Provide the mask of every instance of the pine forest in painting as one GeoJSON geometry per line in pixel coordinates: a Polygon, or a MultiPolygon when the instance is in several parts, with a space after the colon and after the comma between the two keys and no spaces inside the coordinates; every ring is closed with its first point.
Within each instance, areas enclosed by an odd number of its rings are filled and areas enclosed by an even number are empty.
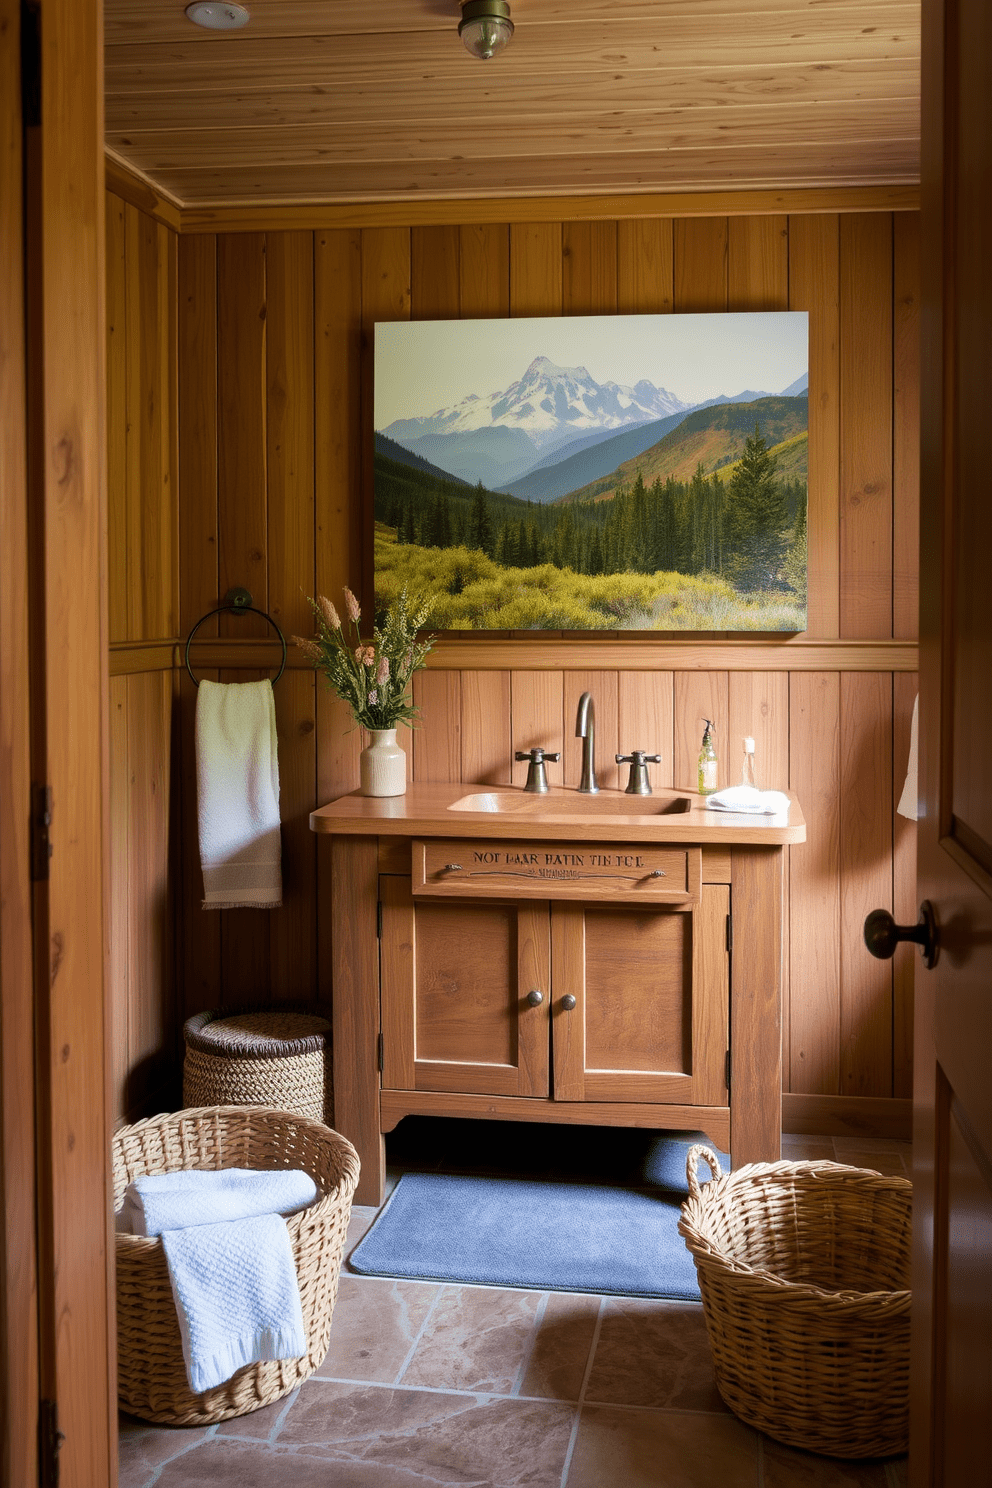
{"type": "Polygon", "coordinates": [[[808,420],[807,316],[797,311],[736,314],[384,323],[376,325],[374,494],[376,603],[386,607],[406,588],[414,602],[430,597],[432,630],[803,631],[806,624],[806,535],[808,420]]]}

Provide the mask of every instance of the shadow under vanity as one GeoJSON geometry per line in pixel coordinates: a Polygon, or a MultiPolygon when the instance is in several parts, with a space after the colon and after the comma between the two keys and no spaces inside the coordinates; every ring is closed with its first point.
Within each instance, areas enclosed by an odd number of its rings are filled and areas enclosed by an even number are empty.
{"type": "Polygon", "coordinates": [[[464,784],[410,785],[405,795],[385,799],[349,794],[311,813],[312,830],[330,835],[335,1125],[357,1147],[363,1168],[355,1203],[378,1206],[384,1195],[384,1135],[410,1114],[702,1130],[739,1165],[781,1156],[781,1012],[784,846],[805,841],[805,823],[797,801],[780,817],[743,816],[707,808],[701,796],[669,791],[650,796],[553,790],[544,794],[464,784]]]}

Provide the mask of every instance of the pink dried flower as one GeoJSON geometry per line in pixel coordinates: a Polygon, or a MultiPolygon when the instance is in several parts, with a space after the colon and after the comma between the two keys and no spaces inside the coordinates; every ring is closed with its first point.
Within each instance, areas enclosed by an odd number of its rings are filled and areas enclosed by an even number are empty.
{"type": "Polygon", "coordinates": [[[318,604],[326,624],[330,629],[335,630],[340,628],[341,623],[335,607],[331,601],[321,594],[318,598],[318,604]]]}
{"type": "Polygon", "coordinates": [[[293,643],[301,649],[306,657],[312,662],[320,665],[323,661],[323,655],[319,647],[314,641],[292,635],[291,639],[293,643]]]}
{"type": "Polygon", "coordinates": [[[387,656],[382,656],[379,661],[376,676],[376,681],[379,686],[383,685],[388,681],[390,673],[390,664],[387,656]]]}
{"type": "Polygon", "coordinates": [[[358,621],[361,613],[359,604],[353,592],[346,586],[344,590],[346,609],[350,620],[354,622],[358,621]]]}
{"type": "Polygon", "coordinates": [[[375,663],[375,651],[372,645],[360,644],[355,651],[355,657],[357,662],[361,665],[372,667],[375,663]]]}

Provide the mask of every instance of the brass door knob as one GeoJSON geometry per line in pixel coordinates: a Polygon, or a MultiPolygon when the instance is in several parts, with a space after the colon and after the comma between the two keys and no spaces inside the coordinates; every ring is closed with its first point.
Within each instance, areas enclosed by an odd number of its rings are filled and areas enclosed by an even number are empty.
{"type": "Polygon", "coordinates": [[[570,1011],[574,1009],[576,1005],[576,999],[574,995],[570,994],[565,994],[561,1000],[561,1005],[564,1010],[570,1011]]]}
{"type": "Polygon", "coordinates": [[[534,989],[527,994],[526,1001],[531,1007],[536,1007],[542,1004],[543,1000],[543,994],[540,990],[534,989]]]}

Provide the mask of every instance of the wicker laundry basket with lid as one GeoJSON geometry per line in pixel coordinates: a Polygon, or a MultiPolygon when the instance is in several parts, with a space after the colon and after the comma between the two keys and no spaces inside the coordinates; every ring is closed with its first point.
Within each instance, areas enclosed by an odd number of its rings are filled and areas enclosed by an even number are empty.
{"type": "Polygon", "coordinates": [[[830,1456],[852,1458],[888,1456],[908,1450],[911,1205],[912,1185],[908,1180],[829,1162],[786,1162],[747,1165],[723,1177],[716,1155],[698,1145],[687,1156],[688,1197],[678,1226],[695,1261],[719,1390],[726,1404],[743,1420],[785,1444],[830,1456]],[[709,1165],[715,1180],[700,1186],[696,1172],[701,1158],[709,1165]]]}
{"type": "Polygon", "coordinates": [[[206,1011],[187,1019],[183,1029],[186,1048],[184,1063],[183,1104],[188,1107],[222,1104],[257,1105],[292,1111],[333,1126],[333,1093],[331,1059],[331,1026],[327,1019],[308,1011],[294,1008],[206,1011]]]}
{"type": "Polygon", "coordinates": [[[286,1219],[298,1279],[308,1350],[302,1358],[246,1365],[215,1389],[196,1395],[188,1387],[177,1315],[161,1240],[118,1233],[115,1237],[118,1356],[118,1399],[122,1408],[147,1421],[180,1425],[204,1425],[251,1412],[280,1398],[313,1373],[326,1355],[352,1198],[359,1174],[359,1160],[350,1142],[324,1125],[283,1111],[254,1108],[213,1106],[157,1116],[121,1129],[113,1139],[114,1205],[119,1209],[128,1183],[139,1175],[195,1169],[213,1171],[236,1167],[270,1170],[293,1169],[309,1172],[321,1193],[315,1204],[286,1219]]]}

